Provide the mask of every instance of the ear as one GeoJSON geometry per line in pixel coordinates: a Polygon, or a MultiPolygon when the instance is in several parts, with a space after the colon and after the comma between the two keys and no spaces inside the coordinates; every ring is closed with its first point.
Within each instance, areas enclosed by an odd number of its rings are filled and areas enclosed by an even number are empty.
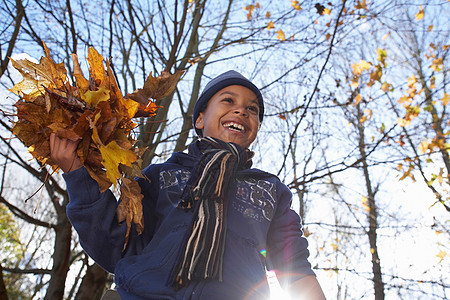
{"type": "Polygon", "coordinates": [[[196,120],[195,124],[195,128],[200,129],[200,130],[204,129],[204,116],[203,112],[200,112],[198,118],[196,120]]]}

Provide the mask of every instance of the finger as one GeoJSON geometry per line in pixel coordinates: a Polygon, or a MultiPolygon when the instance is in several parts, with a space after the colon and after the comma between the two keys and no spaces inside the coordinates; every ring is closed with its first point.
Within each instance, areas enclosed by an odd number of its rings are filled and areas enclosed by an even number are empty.
{"type": "Polygon", "coordinates": [[[51,153],[54,149],[55,145],[54,146],[55,142],[55,135],[56,137],[55,133],[51,133],[50,136],[50,147],[51,153]]]}

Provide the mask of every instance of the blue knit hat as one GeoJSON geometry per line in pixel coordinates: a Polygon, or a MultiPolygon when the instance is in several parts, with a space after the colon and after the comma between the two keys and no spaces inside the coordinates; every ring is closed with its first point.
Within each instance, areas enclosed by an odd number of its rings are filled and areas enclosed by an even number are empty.
{"type": "Polygon", "coordinates": [[[222,89],[228,86],[233,85],[238,85],[243,86],[251,90],[257,97],[259,104],[259,119],[261,123],[264,115],[264,105],[262,96],[260,90],[250,81],[242,75],[234,70],[231,70],[221,74],[210,81],[206,86],[199,97],[194,107],[193,116],[193,125],[197,134],[201,137],[201,130],[197,129],[195,126],[196,121],[200,113],[206,109],[208,103],[212,96],[222,89]]]}

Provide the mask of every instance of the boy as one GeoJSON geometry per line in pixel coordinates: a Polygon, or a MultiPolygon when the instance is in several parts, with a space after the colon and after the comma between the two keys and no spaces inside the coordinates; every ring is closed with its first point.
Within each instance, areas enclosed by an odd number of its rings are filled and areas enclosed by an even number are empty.
{"type": "Polygon", "coordinates": [[[270,294],[265,276],[265,269],[275,269],[280,281],[294,299],[325,299],[308,261],[307,242],[302,236],[299,216],[290,209],[291,192],[276,176],[250,167],[253,154],[248,148],[256,138],[264,113],[264,103],[259,89],[247,79],[235,71],[228,71],[209,81],[194,107],[193,124],[200,139],[189,146],[189,153],[174,153],[170,159],[162,164],[151,165],[143,171],[146,179],[138,179],[143,195],[144,232],[139,236],[133,229],[126,249],[122,252],[127,225],[118,223],[115,214],[117,202],[110,190],[100,194],[97,184],[82,166],[75,152],[77,144],[51,135],[52,158],[63,170],[70,198],[67,215],[79,235],[81,244],[87,253],[104,269],[114,273],[118,291],[122,299],[267,299],[270,294]]]}

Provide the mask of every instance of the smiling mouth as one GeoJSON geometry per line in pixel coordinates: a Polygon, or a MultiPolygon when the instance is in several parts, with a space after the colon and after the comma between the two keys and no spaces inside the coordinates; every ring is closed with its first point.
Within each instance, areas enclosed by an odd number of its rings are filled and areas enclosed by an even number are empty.
{"type": "Polygon", "coordinates": [[[233,122],[227,122],[223,124],[224,127],[237,132],[241,133],[245,132],[245,129],[243,125],[233,122]]]}

